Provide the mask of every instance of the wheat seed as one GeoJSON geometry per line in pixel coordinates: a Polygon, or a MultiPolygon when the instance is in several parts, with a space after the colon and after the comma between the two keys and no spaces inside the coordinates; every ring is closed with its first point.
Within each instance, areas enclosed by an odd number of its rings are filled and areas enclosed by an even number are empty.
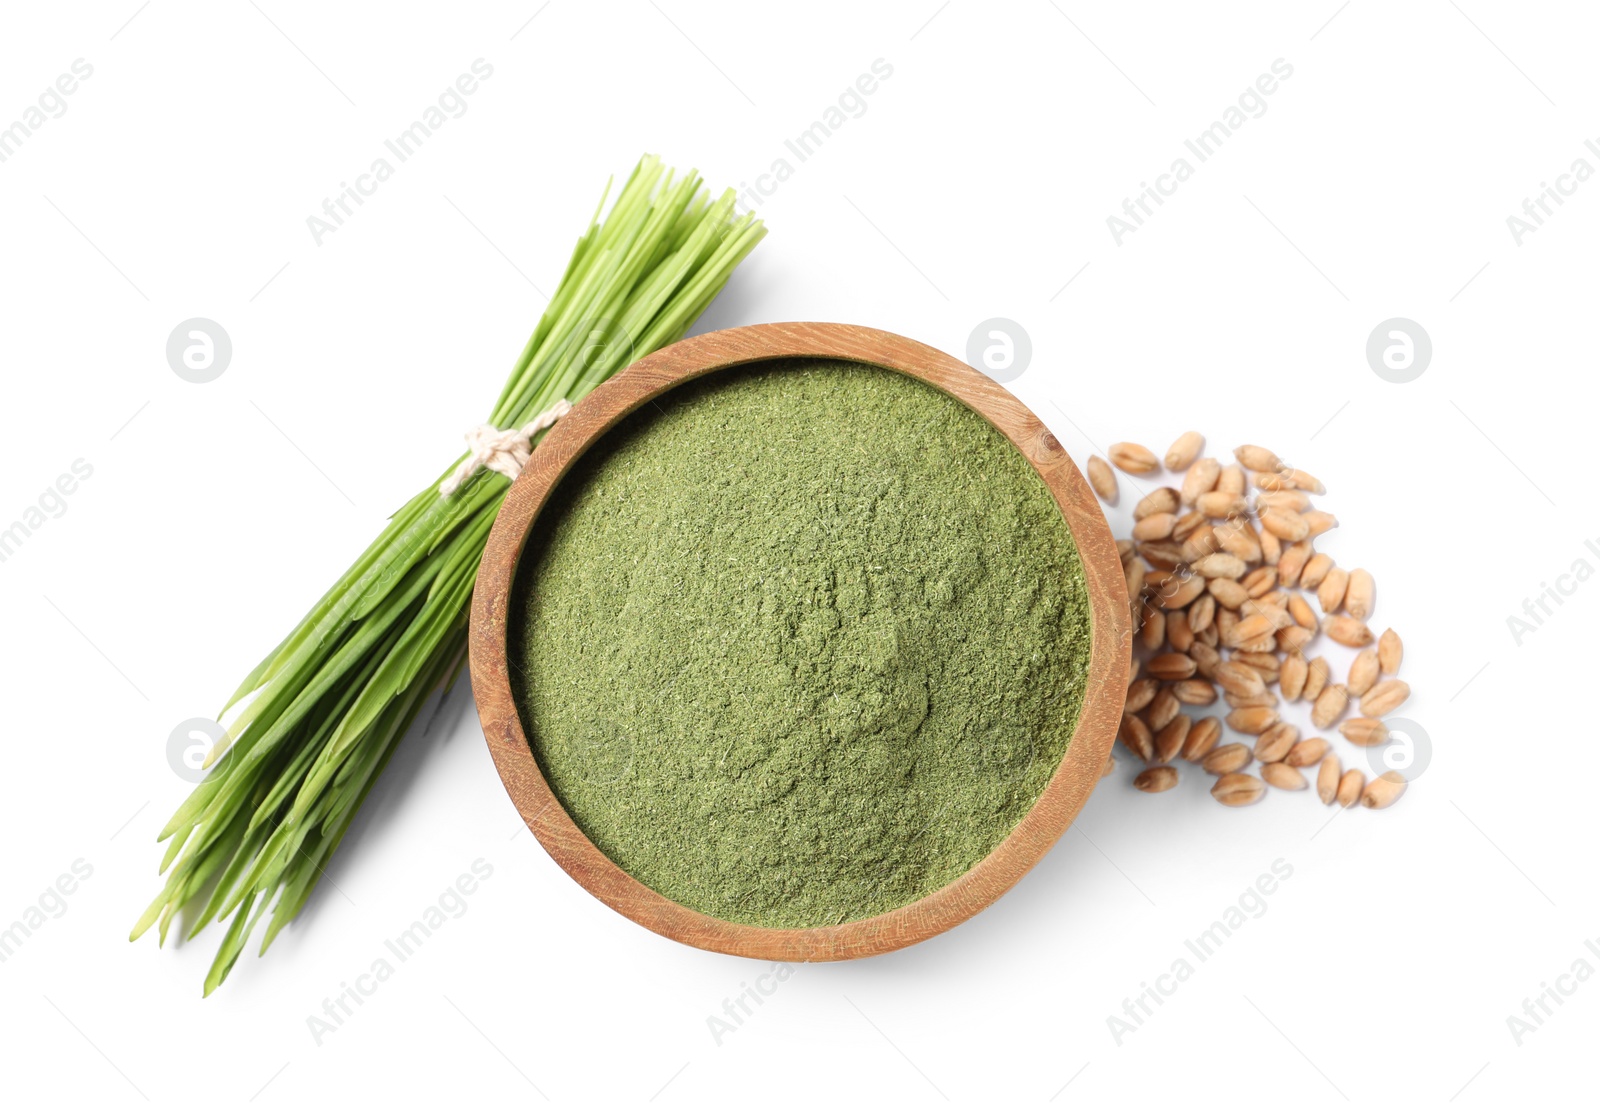
{"type": "Polygon", "coordinates": [[[1328,663],[1324,657],[1319,656],[1308,663],[1306,679],[1301,692],[1302,699],[1314,702],[1320,695],[1330,680],[1330,671],[1328,663]]]}
{"type": "Polygon", "coordinates": [[[1318,737],[1297,742],[1282,760],[1292,767],[1301,768],[1315,765],[1324,759],[1330,748],[1328,740],[1318,737]]]}
{"type": "Polygon", "coordinates": [[[1286,762],[1268,762],[1261,767],[1261,775],[1263,780],[1274,787],[1285,790],[1300,790],[1306,788],[1307,782],[1300,772],[1286,762]]]}
{"type": "Polygon", "coordinates": [[[1324,805],[1330,805],[1336,797],[1341,776],[1341,765],[1337,756],[1330,752],[1322,759],[1318,771],[1316,786],[1317,795],[1324,805]]]}
{"type": "Polygon", "coordinates": [[[1313,726],[1319,729],[1327,729],[1335,723],[1348,707],[1350,696],[1346,688],[1341,685],[1327,685],[1315,700],[1311,716],[1313,726]]]}
{"type": "Polygon", "coordinates": [[[1215,539],[1221,550],[1233,555],[1246,564],[1254,563],[1262,559],[1263,551],[1259,538],[1254,528],[1246,522],[1238,518],[1232,518],[1215,527],[1215,539]]]}
{"type": "Polygon", "coordinates": [[[1159,513],[1177,513],[1181,504],[1176,491],[1166,487],[1161,487],[1147,494],[1135,505],[1133,513],[1134,520],[1138,521],[1159,513]]]}
{"type": "Polygon", "coordinates": [[[1320,622],[1309,603],[1300,593],[1289,595],[1287,602],[1287,609],[1296,623],[1314,633],[1320,628],[1320,622]]]}
{"type": "MultiPolygon", "coordinates": [[[[1349,577],[1348,572],[1336,566],[1328,571],[1317,588],[1318,602],[1324,614],[1333,614],[1338,612],[1344,601],[1349,577]]],[[[1138,538],[1138,529],[1136,525],[1134,537],[1138,538]]]]}
{"type": "Polygon", "coordinates": [[[1391,675],[1397,674],[1403,658],[1403,646],[1401,637],[1391,628],[1385,630],[1378,642],[1378,653],[1381,673],[1391,675]]]}
{"type": "Polygon", "coordinates": [[[1253,803],[1261,798],[1264,793],[1264,786],[1261,780],[1253,776],[1236,773],[1231,773],[1221,776],[1211,789],[1212,796],[1225,806],[1238,807],[1253,803]]]}
{"type": "MultiPolygon", "coordinates": [[[[1219,550],[1220,546],[1217,527],[1208,523],[1204,523],[1183,539],[1182,554],[1185,561],[1191,563],[1203,558],[1219,550]]],[[[1185,516],[1199,518],[1203,522],[1209,522],[1202,514],[1195,512],[1185,516]]]]}
{"type": "Polygon", "coordinates": [[[1239,583],[1231,579],[1220,578],[1209,581],[1207,588],[1218,604],[1229,610],[1238,610],[1249,598],[1248,591],[1239,583]]]}
{"type": "Polygon", "coordinates": [[[1279,690],[1286,702],[1291,702],[1299,699],[1305,686],[1308,668],[1304,655],[1294,654],[1284,660],[1280,668],[1279,690]]]}
{"type": "Polygon", "coordinates": [[[1274,588],[1276,572],[1272,567],[1262,566],[1248,573],[1240,580],[1249,595],[1254,598],[1262,598],[1274,588]]]}
{"type": "Polygon", "coordinates": [[[1335,515],[1322,511],[1312,510],[1302,515],[1309,527],[1309,534],[1312,539],[1338,526],[1338,521],[1335,515]]]}
{"type": "Polygon", "coordinates": [[[1272,507],[1265,510],[1261,515],[1261,522],[1263,527],[1281,540],[1295,542],[1305,540],[1310,534],[1310,526],[1303,514],[1290,512],[1280,508],[1272,507]]]}
{"type": "Polygon", "coordinates": [[[1186,472],[1180,490],[1180,501],[1185,505],[1193,506],[1201,495],[1214,489],[1221,472],[1221,465],[1217,460],[1207,457],[1196,461],[1186,472]]]}
{"type": "Polygon", "coordinates": [[[1350,647],[1357,648],[1365,647],[1373,642],[1373,634],[1365,623],[1345,615],[1341,614],[1328,617],[1322,626],[1326,634],[1335,641],[1350,647]]]}
{"type": "Polygon", "coordinates": [[[1264,530],[1257,534],[1262,550],[1262,557],[1265,564],[1275,567],[1279,564],[1283,550],[1281,540],[1273,534],[1264,530]]]}
{"type": "Polygon", "coordinates": [[[1266,688],[1264,681],[1256,670],[1245,664],[1233,661],[1221,663],[1215,670],[1214,678],[1225,691],[1237,694],[1259,694],[1265,692],[1266,688]]]}
{"type": "Polygon", "coordinates": [[[1270,684],[1278,678],[1280,662],[1275,655],[1267,654],[1240,653],[1234,657],[1234,661],[1251,667],[1260,674],[1264,682],[1270,684]]]}
{"type": "Polygon", "coordinates": [[[1220,722],[1216,717],[1208,716],[1195,721],[1191,727],[1180,752],[1182,759],[1191,762],[1199,762],[1206,758],[1217,745],[1222,730],[1220,722]]]}
{"type": "Polygon", "coordinates": [[[1291,543],[1283,549],[1277,566],[1280,586],[1291,587],[1300,584],[1304,569],[1313,553],[1309,542],[1301,541],[1291,543]]]}
{"type": "Polygon", "coordinates": [[[1183,608],[1198,597],[1205,591],[1205,580],[1195,575],[1184,579],[1173,588],[1164,590],[1158,597],[1159,602],[1164,609],[1183,608]]]}
{"type": "Polygon", "coordinates": [[[1148,474],[1156,470],[1159,465],[1155,455],[1147,448],[1131,442],[1120,442],[1112,445],[1106,454],[1113,465],[1130,474],[1137,475],[1148,474]]]}
{"type": "Polygon", "coordinates": [[[1292,656],[1301,654],[1304,648],[1314,637],[1315,633],[1311,630],[1296,624],[1279,629],[1275,636],[1278,648],[1292,656]]]}
{"type": "Polygon", "coordinates": [[[1361,794],[1360,803],[1365,807],[1371,809],[1381,809],[1389,807],[1402,796],[1408,783],[1398,772],[1390,770],[1368,782],[1361,794]]]}
{"type": "Polygon", "coordinates": [[[1152,793],[1165,791],[1174,787],[1178,781],[1178,771],[1169,765],[1158,765],[1146,769],[1136,776],[1133,786],[1139,791],[1152,793]]]}
{"type": "Polygon", "coordinates": [[[1172,472],[1184,471],[1194,463],[1204,446],[1205,438],[1199,432],[1191,430],[1180,435],[1169,448],[1164,458],[1165,465],[1172,472]]]}
{"type": "Polygon", "coordinates": [[[1367,620],[1372,613],[1375,599],[1375,582],[1371,573],[1363,568],[1358,568],[1350,572],[1345,600],[1346,610],[1350,616],[1363,621],[1367,620]]]}
{"type": "Polygon", "coordinates": [[[1325,493],[1325,489],[1321,481],[1308,473],[1298,469],[1292,469],[1284,475],[1290,487],[1319,495],[1325,493]]]}
{"type": "Polygon", "coordinates": [[[1245,500],[1236,493],[1220,487],[1200,495],[1196,502],[1196,507],[1206,516],[1215,519],[1225,518],[1242,513],[1247,507],[1245,500]]]}
{"type": "Polygon", "coordinates": [[[1140,638],[1145,647],[1152,651],[1160,651],[1165,642],[1165,615],[1153,610],[1141,602],[1140,617],[1140,638]]]}
{"type": "Polygon", "coordinates": [[[1316,590],[1334,565],[1333,559],[1325,553],[1315,553],[1307,560],[1299,578],[1299,584],[1303,589],[1316,590]]]}
{"type": "Polygon", "coordinates": [[[1159,730],[1167,725],[1180,711],[1180,704],[1176,697],[1167,689],[1161,688],[1144,713],[1144,719],[1152,731],[1159,730]]]}
{"type": "Polygon", "coordinates": [[[1360,710],[1365,717],[1376,718],[1384,716],[1400,706],[1409,698],[1410,690],[1409,684],[1402,680],[1396,679],[1380,683],[1363,695],[1360,701],[1360,710]]]}
{"type": "Polygon", "coordinates": [[[1097,495],[1108,504],[1116,505],[1118,497],[1118,488],[1115,476],[1109,464],[1097,455],[1090,455],[1087,465],[1087,478],[1097,495]]]}
{"type": "Polygon", "coordinates": [[[1223,552],[1217,552],[1201,557],[1192,564],[1193,569],[1202,576],[1208,579],[1239,579],[1247,569],[1246,563],[1237,556],[1223,552]]]}
{"type": "Polygon", "coordinates": [[[1143,678],[1132,682],[1129,686],[1125,703],[1125,713],[1131,714],[1139,712],[1149,705],[1154,698],[1159,688],[1158,682],[1153,678],[1143,678]]]}
{"type": "Polygon", "coordinates": [[[1263,763],[1278,762],[1285,758],[1290,750],[1299,740],[1299,729],[1285,722],[1276,721],[1258,737],[1254,750],[1254,757],[1263,763]]]}
{"type": "Polygon", "coordinates": [[[1172,534],[1177,518],[1173,513],[1157,513],[1146,517],[1134,524],[1132,535],[1136,541],[1158,541],[1167,539],[1172,534]]]}
{"type": "Polygon", "coordinates": [[[1179,753],[1192,727],[1192,718],[1180,713],[1154,736],[1155,761],[1162,764],[1170,763],[1179,753]]]}
{"type": "Polygon", "coordinates": [[[1347,686],[1351,695],[1358,698],[1362,696],[1376,684],[1380,671],[1378,655],[1375,649],[1369,648],[1359,653],[1352,662],[1347,680],[1347,686]]]}
{"type": "Polygon", "coordinates": [[[1379,745],[1388,740],[1388,729],[1381,720],[1368,717],[1353,717],[1341,723],[1339,730],[1350,743],[1365,747],[1379,745]]]}
{"type": "Polygon", "coordinates": [[[1191,511],[1181,514],[1173,532],[1173,539],[1186,543],[1189,537],[1209,526],[1210,519],[1196,512],[1191,511]]]}
{"type": "Polygon", "coordinates": [[[1187,613],[1181,610],[1172,610],[1165,614],[1167,643],[1173,650],[1186,653],[1193,642],[1193,630],[1189,627],[1187,613]]]}
{"type": "Polygon", "coordinates": [[[1269,706],[1250,706],[1235,709],[1228,714],[1225,721],[1229,727],[1243,734],[1258,735],[1266,731],[1280,719],[1276,709],[1269,706]]]}
{"type": "Polygon", "coordinates": [[[1300,491],[1288,489],[1269,491],[1261,491],[1256,496],[1256,508],[1258,513],[1271,509],[1278,509],[1291,513],[1302,513],[1311,508],[1310,499],[1300,491]]]}
{"type": "Polygon", "coordinates": [[[1173,684],[1171,690],[1182,704],[1203,707],[1214,703],[1217,698],[1217,692],[1211,682],[1203,678],[1195,678],[1173,684]]]}
{"type": "MultiPolygon", "coordinates": [[[[1181,681],[1189,678],[1195,673],[1197,666],[1194,660],[1187,655],[1174,652],[1169,652],[1157,655],[1146,664],[1146,670],[1149,675],[1163,681],[1181,681]]],[[[1153,618],[1156,623],[1164,623],[1164,618],[1153,618]]]]}
{"type": "Polygon", "coordinates": [[[1153,737],[1147,725],[1138,716],[1127,715],[1123,718],[1118,738],[1128,750],[1143,761],[1149,762],[1154,757],[1154,744],[1153,737]]]}
{"type": "Polygon", "coordinates": [[[1253,757],[1250,746],[1240,743],[1232,743],[1217,746],[1201,758],[1202,769],[1215,775],[1221,775],[1238,772],[1248,766],[1253,757]]]}
{"type": "Polygon", "coordinates": [[[1243,467],[1254,472],[1268,472],[1277,471],[1282,465],[1277,456],[1268,449],[1253,445],[1242,445],[1233,450],[1235,457],[1243,467]]]}

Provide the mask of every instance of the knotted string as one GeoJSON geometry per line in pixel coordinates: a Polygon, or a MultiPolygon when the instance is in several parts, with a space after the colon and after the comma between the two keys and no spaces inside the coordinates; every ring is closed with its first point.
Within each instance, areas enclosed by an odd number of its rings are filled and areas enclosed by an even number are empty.
{"type": "Polygon", "coordinates": [[[572,409],[572,404],[563,398],[521,429],[502,429],[486,424],[471,429],[464,435],[469,447],[469,454],[439,486],[441,496],[449,497],[480,469],[485,468],[499,473],[514,481],[530,458],[532,449],[531,439],[538,433],[550,427],[572,409]]]}

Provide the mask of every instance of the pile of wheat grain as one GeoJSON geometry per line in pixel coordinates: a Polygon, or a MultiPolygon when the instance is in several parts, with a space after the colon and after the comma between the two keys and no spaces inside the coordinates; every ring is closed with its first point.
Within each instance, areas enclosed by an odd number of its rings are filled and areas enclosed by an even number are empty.
{"type": "MultiPolygon", "coordinates": [[[[1402,640],[1391,627],[1376,638],[1367,623],[1375,604],[1374,578],[1364,569],[1345,570],[1314,548],[1314,539],[1338,524],[1334,515],[1313,507],[1312,496],[1325,493],[1321,481],[1281,462],[1271,450],[1250,444],[1234,449],[1234,465],[1201,455],[1205,437],[1191,430],[1178,438],[1165,455],[1165,468],[1182,476],[1181,486],[1156,488],[1136,503],[1131,538],[1119,540],[1137,637],[1119,741],[1148,766],[1133,782],[1143,792],[1162,792],[1178,784],[1174,759],[1192,762],[1217,778],[1210,792],[1224,806],[1241,806],[1260,800],[1267,785],[1292,791],[1308,787],[1303,770],[1316,768],[1316,791],[1323,803],[1384,809],[1401,797],[1407,782],[1392,770],[1369,781],[1360,769],[1344,770],[1328,738],[1306,737],[1279,714],[1283,702],[1307,701],[1315,729],[1337,729],[1349,743],[1366,749],[1389,740],[1382,718],[1408,700],[1410,688],[1396,676],[1402,659],[1402,640]],[[1320,635],[1357,651],[1341,683],[1325,657],[1308,658],[1303,649],[1320,635]],[[1183,712],[1214,704],[1220,694],[1231,711],[1222,719],[1183,712]],[[1221,742],[1224,725],[1255,742],[1221,742]],[[1343,719],[1353,703],[1359,715],[1343,719]],[[1259,776],[1245,772],[1259,762],[1259,776]]],[[[1108,449],[1109,463],[1139,478],[1158,472],[1162,463],[1144,446],[1122,442],[1108,449]]],[[[1086,474],[1097,494],[1110,505],[1118,499],[1117,479],[1106,459],[1091,455],[1086,474]]]]}

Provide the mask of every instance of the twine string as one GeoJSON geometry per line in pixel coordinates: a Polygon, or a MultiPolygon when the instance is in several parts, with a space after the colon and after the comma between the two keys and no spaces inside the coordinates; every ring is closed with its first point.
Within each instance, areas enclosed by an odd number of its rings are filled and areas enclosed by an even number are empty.
{"type": "Polygon", "coordinates": [[[515,481],[531,456],[533,437],[553,425],[573,408],[571,403],[562,398],[521,429],[500,429],[488,424],[479,425],[465,433],[469,454],[439,486],[440,496],[449,497],[479,470],[486,468],[515,481]]]}

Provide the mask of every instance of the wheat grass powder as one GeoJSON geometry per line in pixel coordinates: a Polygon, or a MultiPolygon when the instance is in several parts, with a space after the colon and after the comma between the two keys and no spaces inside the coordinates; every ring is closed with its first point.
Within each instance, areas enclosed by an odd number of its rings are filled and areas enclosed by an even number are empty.
{"type": "Polygon", "coordinates": [[[801,359],[725,371],[671,390],[605,435],[562,480],[533,529],[519,571],[508,638],[514,691],[537,761],[565,809],[600,850],[644,885],[690,908],[727,920],[768,927],[808,927],[865,918],[909,903],[956,879],[992,850],[1030,809],[1062,758],[1081,709],[1091,640],[1084,572],[1069,532],[1043,481],[1012,444],[974,411],[917,379],[872,366],[801,359]]]}

